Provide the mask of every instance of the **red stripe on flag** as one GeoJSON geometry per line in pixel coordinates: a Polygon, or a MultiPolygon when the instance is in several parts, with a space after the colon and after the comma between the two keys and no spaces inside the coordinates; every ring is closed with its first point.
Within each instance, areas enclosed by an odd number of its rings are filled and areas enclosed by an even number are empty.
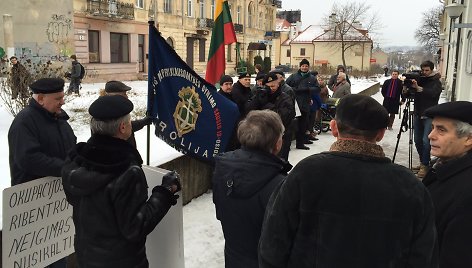
{"type": "Polygon", "coordinates": [[[216,84],[219,80],[222,75],[225,71],[225,48],[224,44],[221,44],[216,51],[213,56],[208,62],[205,76],[205,80],[212,84],[216,84]]]}
{"type": "Polygon", "coordinates": [[[237,42],[236,36],[233,23],[229,22],[231,23],[225,23],[224,26],[224,41],[225,45],[231,44],[237,42]]]}

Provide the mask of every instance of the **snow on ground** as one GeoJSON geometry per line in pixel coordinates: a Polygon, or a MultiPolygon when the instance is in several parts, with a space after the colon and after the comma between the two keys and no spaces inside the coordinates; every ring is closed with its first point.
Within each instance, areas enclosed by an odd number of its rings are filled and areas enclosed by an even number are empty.
{"type": "MultiPolygon", "coordinates": [[[[224,240],[220,224],[215,215],[215,210],[212,200],[211,191],[195,199],[184,207],[184,244],[186,268],[198,268],[202,267],[213,268],[224,267],[224,240]]],[[[97,83],[93,84],[84,84],[80,96],[67,96],[66,103],[63,108],[68,112],[72,119],[70,122],[79,141],[86,141],[90,135],[88,124],[88,115],[87,110],[89,106],[98,96],[99,89],[104,87],[104,83],[97,83]]],[[[7,133],[13,117],[2,107],[0,111],[0,174],[3,179],[0,182],[1,190],[10,186],[10,179],[8,157],[7,133]]],[[[296,150],[293,143],[288,160],[294,165],[307,156],[327,150],[334,141],[334,137],[329,132],[318,135],[319,140],[310,145],[310,150],[296,150]]],[[[150,161],[151,165],[157,165],[182,155],[153,135],[154,130],[152,126],[151,135],[151,154],[150,161]]],[[[134,118],[140,118],[144,115],[146,107],[147,81],[142,81],[124,82],[133,88],[130,92],[130,98],[135,105],[134,118]]],[[[387,156],[392,158],[401,120],[396,118],[393,131],[387,131],[383,140],[379,143],[384,149],[387,156]]],[[[396,162],[403,165],[408,165],[409,136],[407,132],[401,134],[396,162]]],[[[138,149],[146,162],[146,130],[144,129],[136,133],[138,149]]],[[[376,82],[368,79],[353,79],[352,92],[356,93],[376,82]]],[[[414,166],[418,164],[416,151],[413,147],[414,166]]],[[[383,97],[378,93],[372,97],[381,102],[383,97]]],[[[378,78],[383,82],[384,78],[378,78]]]]}

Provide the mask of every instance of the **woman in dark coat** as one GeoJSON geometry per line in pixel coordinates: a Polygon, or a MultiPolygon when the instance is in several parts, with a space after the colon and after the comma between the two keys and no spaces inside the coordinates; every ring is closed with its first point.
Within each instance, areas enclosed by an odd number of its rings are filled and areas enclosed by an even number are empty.
{"type": "Polygon", "coordinates": [[[388,129],[392,131],[392,127],[395,117],[399,110],[399,106],[403,103],[405,99],[402,95],[402,90],[403,86],[402,81],[398,78],[399,74],[398,70],[393,70],[391,74],[392,78],[385,80],[382,86],[382,94],[384,98],[383,105],[387,110],[389,114],[389,120],[388,129]],[[400,97],[403,98],[400,103],[400,97]]]}
{"type": "Polygon", "coordinates": [[[282,145],[282,136],[284,129],[282,122],[278,114],[269,110],[256,110],[250,112],[240,124],[238,130],[238,137],[242,145],[241,149],[225,153],[215,157],[215,169],[213,177],[213,199],[216,209],[216,216],[221,222],[225,240],[225,268],[258,268],[258,254],[257,249],[266,206],[273,191],[285,178],[287,173],[291,168],[289,164],[276,156],[282,145]]]}

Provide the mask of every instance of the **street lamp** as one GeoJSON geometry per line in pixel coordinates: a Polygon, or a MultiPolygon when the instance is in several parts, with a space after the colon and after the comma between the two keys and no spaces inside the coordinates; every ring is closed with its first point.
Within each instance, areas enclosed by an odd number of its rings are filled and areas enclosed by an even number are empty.
{"type": "Polygon", "coordinates": [[[466,6],[461,4],[455,3],[454,3],[447,5],[445,8],[445,10],[448,15],[452,20],[452,30],[453,32],[455,28],[472,28],[472,23],[460,23],[456,24],[455,21],[462,13],[465,9],[466,6]]]}

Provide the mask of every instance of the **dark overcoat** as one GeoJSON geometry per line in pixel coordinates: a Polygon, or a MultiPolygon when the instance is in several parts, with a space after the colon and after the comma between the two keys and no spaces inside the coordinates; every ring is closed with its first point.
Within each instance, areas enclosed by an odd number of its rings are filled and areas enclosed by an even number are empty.
{"type": "Polygon", "coordinates": [[[472,267],[472,255],[470,251],[472,243],[472,151],[469,151],[466,156],[446,162],[435,164],[422,181],[431,193],[436,212],[436,223],[438,236],[439,268],[446,268],[472,267]]]}
{"type": "Polygon", "coordinates": [[[9,158],[11,177],[11,184],[15,185],[46,176],[61,176],[61,169],[67,156],[67,152],[76,144],[76,138],[71,127],[68,123],[69,116],[63,111],[58,115],[51,114],[45,109],[35,100],[31,99],[28,106],[21,110],[14,119],[11,125],[8,133],[9,153],[9,158]]]}
{"type": "Polygon", "coordinates": [[[315,76],[310,73],[304,74],[299,70],[299,71],[293,74],[286,80],[286,84],[290,86],[295,92],[296,100],[301,112],[310,113],[311,93],[319,94],[320,90],[318,82],[315,76]]]}
{"type": "Polygon", "coordinates": [[[272,196],[267,208],[260,241],[259,252],[260,267],[291,267],[295,268],[314,267],[393,267],[431,267],[432,254],[435,241],[434,214],[432,202],[426,187],[406,168],[393,163],[385,157],[380,146],[370,143],[352,140],[342,140],[334,143],[330,151],[310,156],[301,161],[291,172],[286,180],[272,196]]]}
{"type": "Polygon", "coordinates": [[[381,92],[384,98],[383,102],[383,106],[387,109],[388,113],[393,114],[399,114],[400,98],[403,103],[405,99],[402,95],[403,84],[401,80],[399,79],[388,79],[386,80],[385,80],[382,86],[381,92]]]}

